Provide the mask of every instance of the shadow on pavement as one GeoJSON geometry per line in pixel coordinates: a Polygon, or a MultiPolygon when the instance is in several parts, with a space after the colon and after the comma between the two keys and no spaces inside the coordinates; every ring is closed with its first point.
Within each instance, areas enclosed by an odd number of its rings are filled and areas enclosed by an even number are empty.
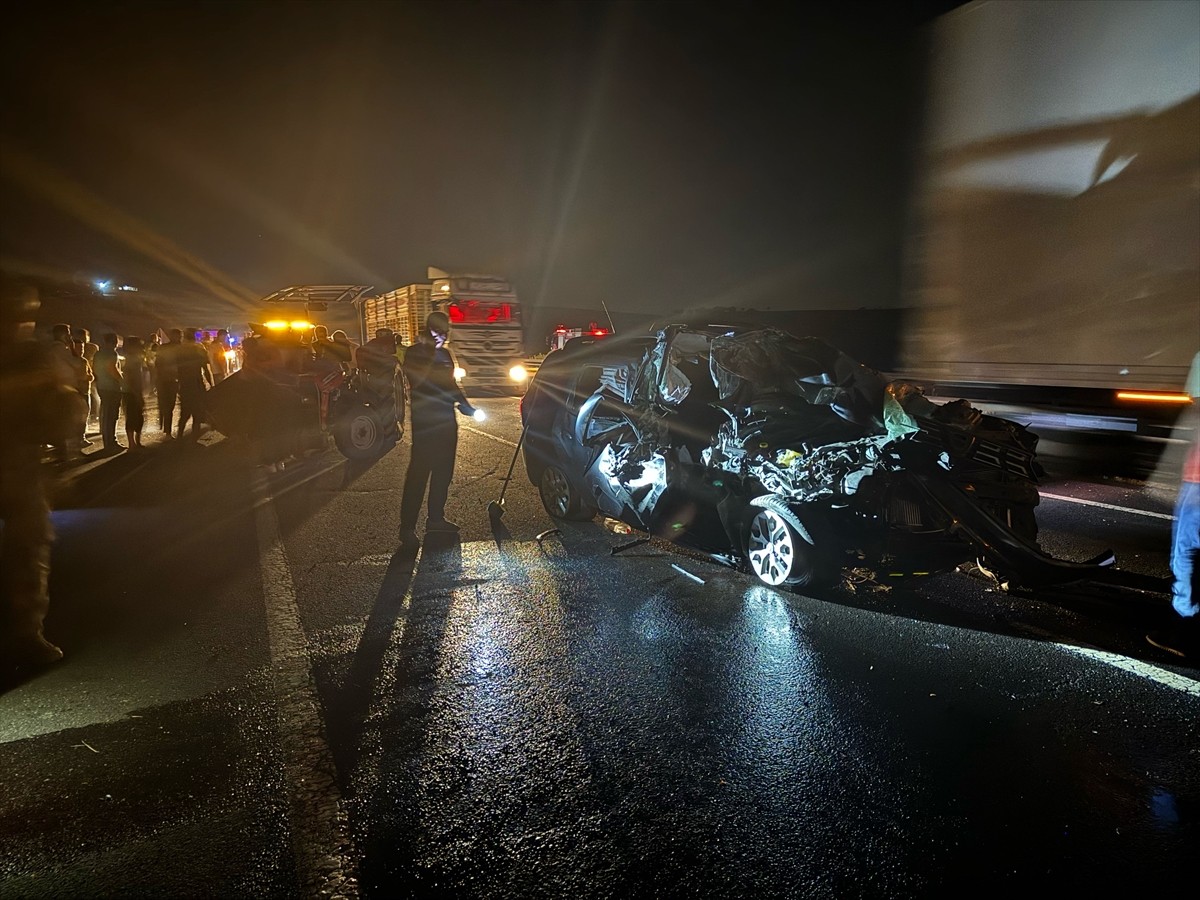
{"type": "Polygon", "coordinates": [[[372,716],[381,712],[372,708],[377,698],[385,698],[389,707],[397,695],[434,682],[425,677],[439,650],[450,598],[432,589],[433,583],[461,571],[461,547],[457,534],[430,534],[420,549],[400,546],[391,557],[371,611],[344,675],[339,679],[334,671],[338,660],[316,665],[318,686],[328,699],[324,706],[331,747],[344,790],[348,796],[361,781],[358,777],[369,748],[365,743],[367,725],[372,716]],[[402,617],[404,622],[398,643],[394,639],[402,617]]]}

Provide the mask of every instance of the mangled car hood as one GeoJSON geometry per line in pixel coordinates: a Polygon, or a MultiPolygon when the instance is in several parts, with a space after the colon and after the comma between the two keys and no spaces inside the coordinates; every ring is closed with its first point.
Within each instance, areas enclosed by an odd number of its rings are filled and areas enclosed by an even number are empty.
{"type": "Polygon", "coordinates": [[[815,337],[797,337],[773,328],[715,336],[710,344],[709,371],[730,418],[704,456],[704,463],[756,478],[768,490],[793,501],[810,501],[823,496],[853,494],[862,480],[882,466],[898,465],[888,454],[888,447],[912,441],[974,451],[1004,445],[1003,458],[992,464],[1032,479],[1033,447],[1037,440],[1009,423],[982,414],[965,403],[938,405],[925,398],[918,388],[903,382],[889,383],[882,375],[815,337]]]}

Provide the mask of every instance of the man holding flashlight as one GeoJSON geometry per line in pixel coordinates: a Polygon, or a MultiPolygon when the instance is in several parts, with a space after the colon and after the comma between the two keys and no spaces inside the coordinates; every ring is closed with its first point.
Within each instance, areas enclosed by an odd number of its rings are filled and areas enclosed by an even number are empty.
{"type": "Polygon", "coordinates": [[[410,388],[412,452],[405,480],[401,505],[400,537],[402,545],[414,547],[419,543],[415,529],[420,507],[428,486],[428,512],[426,532],[458,533],[459,526],[445,519],[445,505],[454,470],[458,433],[455,411],[481,420],[484,414],[470,405],[454,377],[455,362],[446,344],[450,330],[449,318],[444,312],[431,312],[417,343],[407,349],[403,368],[410,388]]]}

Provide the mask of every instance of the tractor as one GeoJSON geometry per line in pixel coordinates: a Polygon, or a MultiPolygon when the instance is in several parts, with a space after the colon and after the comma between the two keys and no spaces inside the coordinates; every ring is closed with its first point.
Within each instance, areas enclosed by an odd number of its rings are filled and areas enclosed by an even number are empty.
{"type": "Polygon", "coordinates": [[[353,358],[347,363],[328,351],[329,344],[315,339],[313,313],[326,312],[331,305],[352,306],[370,287],[337,285],[290,287],[263,299],[260,321],[250,323],[250,335],[243,342],[243,367],[208,391],[208,419],[216,431],[249,444],[263,464],[273,464],[308,451],[326,449],[330,439],[344,456],[355,461],[380,458],[401,439],[405,407],[404,382],[398,371],[390,379],[358,369],[353,358]]]}

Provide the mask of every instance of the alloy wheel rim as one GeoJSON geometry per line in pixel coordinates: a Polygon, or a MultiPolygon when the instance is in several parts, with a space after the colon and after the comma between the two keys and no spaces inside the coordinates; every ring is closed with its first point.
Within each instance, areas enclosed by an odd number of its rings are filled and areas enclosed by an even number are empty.
{"type": "Polygon", "coordinates": [[[785,582],[791,576],[795,562],[795,549],[790,531],[784,519],[773,511],[764,509],[755,516],[751,526],[748,542],[747,554],[751,567],[758,578],[768,585],[777,586],[785,582]]]}
{"type": "Polygon", "coordinates": [[[544,471],[542,479],[543,498],[556,515],[565,516],[569,508],[570,494],[570,488],[563,473],[553,467],[549,467],[544,471]]]}

